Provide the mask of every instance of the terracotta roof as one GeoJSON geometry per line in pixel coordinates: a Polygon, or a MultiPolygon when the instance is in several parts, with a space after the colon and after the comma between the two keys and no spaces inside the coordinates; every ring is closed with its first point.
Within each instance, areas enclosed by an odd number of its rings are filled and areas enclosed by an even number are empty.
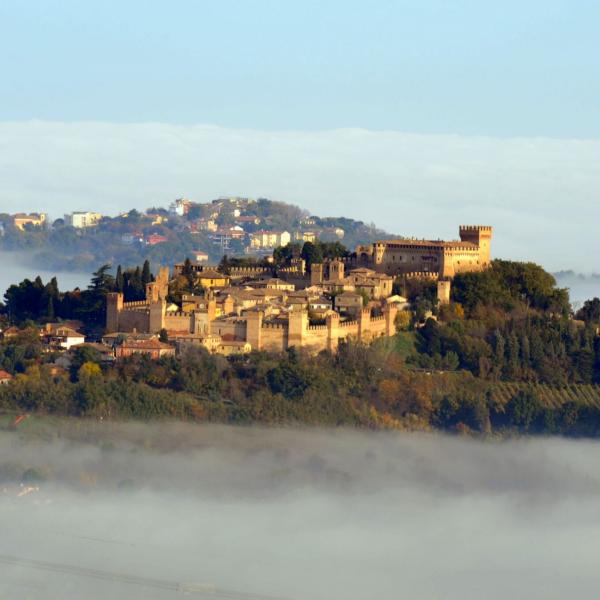
{"type": "Polygon", "coordinates": [[[468,249],[478,249],[478,247],[475,243],[457,240],[455,241],[431,240],[405,239],[399,238],[401,239],[396,239],[382,240],[375,243],[377,244],[390,245],[392,244],[406,246],[421,246],[441,248],[449,248],[456,247],[468,249]]]}
{"type": "Polygon", "coordinates": [[[84,334],[77,331],[71,328],[67,327],[59,327],[50,334],[57,337],[79,337],[83,338],[84,334]]]}
{"type": "Polygon", "coordinates": [[[131,340],[129,341],[125,340],[122,345],[123,348],[140,349],[156,350],[157,349],[174,349],[171,345],[161,342],[158,340],[131,340]]]}
{"type": "Polygon", "coordinates": [[[0,370],[0,380],[8,380],[13,379],[13,376],[9,373],[3,370],[0,370]]]}
{"type": "Polygon", "coordinates": [[[222,279],[226,279],[229,277],[228,276],[217,271],[212,269],[205,269],[200,272],[199,275],[200,278],[222,279]]]}

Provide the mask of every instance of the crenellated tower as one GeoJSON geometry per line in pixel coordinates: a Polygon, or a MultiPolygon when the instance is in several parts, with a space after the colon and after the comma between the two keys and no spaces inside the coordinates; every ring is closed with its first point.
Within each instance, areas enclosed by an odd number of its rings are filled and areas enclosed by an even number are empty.
{"type": "Polygon", "coordinates": [[[491,259],[491,242],[493,230],[492,226],[470,225],[461,225],[459,228],[459,233],[461,241],[466,242],[471,242],[479,247],[480,264],[483,268],[489,266],[491,259]]]}

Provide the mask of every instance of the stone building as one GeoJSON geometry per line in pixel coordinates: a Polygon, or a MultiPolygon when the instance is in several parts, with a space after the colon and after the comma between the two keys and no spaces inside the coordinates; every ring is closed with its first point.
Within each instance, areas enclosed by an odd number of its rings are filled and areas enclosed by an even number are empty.
{"type": "Polygon", "coordinates": [[[370,268],[380,273],[399,275],[415,273],[431,273],[441,278],[450,278],[459,273],[481,270],[489,266],[492,234],[492,226],[464,225],[459,227],[460,240],[454,241],[403,239],[379,241],[369,245],[356,247],[356,260],[358,265],[370,268]]]}
{"type": "Polygon", "coordinates": [[[181,311],[168,311],[167,300],[169,277],[168,269],[162,268],[154,282],[147,285],[145,301],[125,302],[121,293],[108,294],[106,333],[144,333],[157,334],[163,329],[167,330],[169,338],[181,343],[197,343],[226,354],[256,350],[282,351],[292,346],[306,348],[311,351],[336,350],[340,340],[351,338],[366,341],[382,336],[391,336],[395,331],[396,306],[382,301],[382,313],[374,316],[370,308],[362,308],[352,319],[342,319],[337,311],[331,310],[324,314],[325,323],[317,325],[310,323],[308,309],[303,305],[293,309],[293,302],[288,302],[288,295],[297,293],[290,290],[263,288],[254,289],[224,288],[217,294],[207,290],[204,296],[184,296],[181,311]]]}
{"type": "Polygon", "coordinates": [[[327,263],[312,264],[310,283],[314,286],[320,286],[325,292],[346,291],[353,291],[364,292],[373,299],[386,298],[392,294],[393,276],[364,267],[353,268],[346,274],[344,260],[333,260],[327,263]]]}

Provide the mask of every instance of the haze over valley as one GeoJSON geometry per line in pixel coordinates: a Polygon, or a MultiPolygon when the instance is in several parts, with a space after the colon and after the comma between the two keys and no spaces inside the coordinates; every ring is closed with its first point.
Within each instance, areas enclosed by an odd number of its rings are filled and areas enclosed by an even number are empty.
{"type": "Polygon", "coordinates": [[[172,425],[77,424],[71,420],[42,427],[43,436],[0,432],[0,507],[7,514],[0,543],[0,593],[8,597],[72,599],[85,598],[176,598],[182,595],[172,588],[206,590],[206,594],[189,592],[188,597],[271,598],[330,600],[394,599],[400,596],[436,599],[531,597],[536,598],[593,597],[597,586],[595,557],[600,549],[598,509],[600,446],[594,442],[546,440],[483,443],[439,436],[358,433],[347,430],[312,431],[172,425]],[[28,469],[40,474],[29,494],[18,497],[20,488],[10,481],[28,469]],[[101,569],[101,575],[86,573],[87,568],[101,569]],[[52,563],[41,570],[39,562],[52,563]]]}

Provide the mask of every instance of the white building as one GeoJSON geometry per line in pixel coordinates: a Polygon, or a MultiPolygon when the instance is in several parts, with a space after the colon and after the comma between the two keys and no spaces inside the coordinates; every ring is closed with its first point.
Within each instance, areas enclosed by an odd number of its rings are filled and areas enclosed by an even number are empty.
{"type": "Polygon", "coordinates": [[[98,224],[98,223],[102,218],[102,214],[95,212],[86,211],[88,212],[74,212],[69,215],[65,215],[64,219],[66,224],[78,229],[92,227],[98,224]]]}
{"type": "Polygon", "coordinates": [[[184,198],[179,198],[169,205],[169,211],[171,214],[175,214],[181,217],[185,216],[189,211],[193,203],[189,200],[184,198]]]}
{"type": "Polygon", "coordinates": [[[252,248],[260,249],[261,248],[275,248],[279,246],[284,246],[290,243],[291,239],[290,233],[286,231],[260,231],[251,234],[251,239],[250,244],[252,248]]]}

